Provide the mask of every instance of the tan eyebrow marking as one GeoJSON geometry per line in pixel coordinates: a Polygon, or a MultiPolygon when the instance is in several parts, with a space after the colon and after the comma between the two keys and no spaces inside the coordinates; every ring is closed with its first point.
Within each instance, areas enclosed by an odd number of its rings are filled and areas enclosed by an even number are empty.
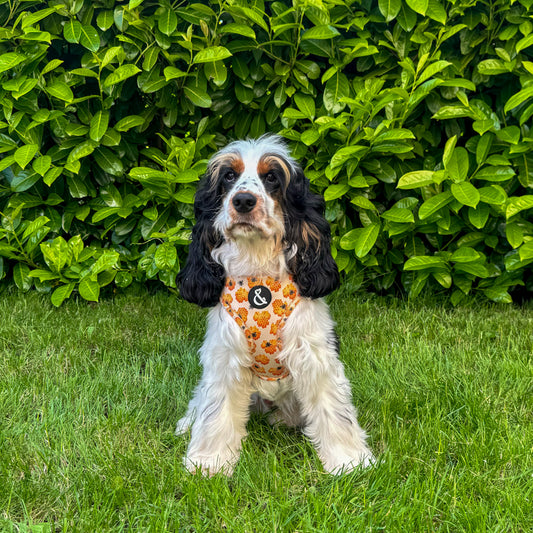
{"type": "Polygon", "coordinates": [[[261,175],[267,174],[270,171],[277,167],[281,168],[285,176],[286,181],[285,186],[287,186],[290,179],[290,172],[289,168],[283,158],[274,155],[266,154],[259,160],[257,168],[258,174],[261,175]]]}
{"type": "Polygon", "coordinates": [[[231,167],[236,173],[241,174],[244,170],[244,163],[240,155],[233,153],[223,153],[221,154],[216,154],[212,159],[209,164],[210,183],[211,187],[214,187],[218,181],[220,170],[223,166],[231,167]]]}

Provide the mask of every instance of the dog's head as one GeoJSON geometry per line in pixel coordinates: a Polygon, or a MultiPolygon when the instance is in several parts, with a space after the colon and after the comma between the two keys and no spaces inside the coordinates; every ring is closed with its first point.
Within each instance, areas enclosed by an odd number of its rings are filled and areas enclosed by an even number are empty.
{"type": "Polygon", "coordinates": [[[204,307],[214,306],[218,301],[225,282],[224,268],[212,258],[212,251],[225,241],[234,241],[242,245],[259,240],[270,239],[283,245],[287,265],[303,297],[318,298],[332,292],[339,284],[338,269],[331,255],[330,244],[330,228],[323,216],[324,204],[323,198],[310,192],[308,180],[300,167],[290,156],[283,142],[276,136],[264,136],[257,140],[236,141],[221,150],[210,160],[206,174],[200,183],[195,200],[195,214],[197,223],[193,230],[188,260],[179,277],[181,293],[185,299],[204,307]]]}

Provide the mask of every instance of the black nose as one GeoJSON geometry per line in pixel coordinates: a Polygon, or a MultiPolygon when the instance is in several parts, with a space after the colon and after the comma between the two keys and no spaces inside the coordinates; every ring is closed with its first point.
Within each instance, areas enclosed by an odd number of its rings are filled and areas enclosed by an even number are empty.
{"type": "Polygon", "coordinates": [[[240,192],[235,195],[232,200],[232,203],[237,212],[242,213],[248,213],[253,209],[257,202],[257,198],[253,194],[246,192],[240,192]]]}

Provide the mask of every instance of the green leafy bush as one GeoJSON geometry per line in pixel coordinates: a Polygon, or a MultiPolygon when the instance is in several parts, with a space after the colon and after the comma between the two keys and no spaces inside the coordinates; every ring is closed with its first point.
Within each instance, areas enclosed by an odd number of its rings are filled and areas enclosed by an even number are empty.
{"type": "Polygon", "coordinates": [[[338,2],[334,0],[181,3],[54,0],[46,2],[0,2],[0,277],[12,277],[19,289],[48,291],[57,306],[76,290],[85,300],[97,300],[103,286],[125,287],[135,281],[157,280],[174,290],[176,273],[187,251],[195,186],[211,153],[229,140],[276,131],[287,138],[316,190],[325,195],[337,262],[353,286],[417,295],[426,286],[450,291],[453,303],[475,290],[496,301],[511,302],[509,288],[533,284],[530,265],[533,261],[533,162],[530,126],[533,113],[533,0],[482,2],[478,0],[403,0],[338,2]]]}

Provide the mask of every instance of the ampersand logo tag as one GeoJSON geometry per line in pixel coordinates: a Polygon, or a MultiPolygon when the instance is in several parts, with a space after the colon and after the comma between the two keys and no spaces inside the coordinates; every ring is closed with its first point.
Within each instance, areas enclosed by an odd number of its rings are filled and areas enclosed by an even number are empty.
{"type": "Polygon", "coordinates": [[[272,299],[272,296],[270,291],[267,287],[260,285],[254,287],[249,291],[248,298],[249,303],[252,308],[259,309],[263,309],[269,305],[272,299]]]}

